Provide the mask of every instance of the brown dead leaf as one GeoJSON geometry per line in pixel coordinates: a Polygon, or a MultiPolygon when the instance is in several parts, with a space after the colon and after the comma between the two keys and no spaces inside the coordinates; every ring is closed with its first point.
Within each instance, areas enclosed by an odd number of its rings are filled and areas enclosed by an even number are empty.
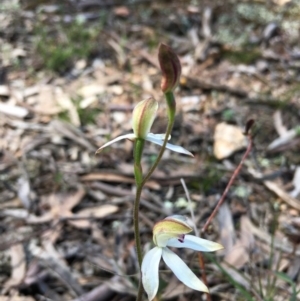
{"type": "Polygon", "coordinates": [[[16,209],[4,209],[2,212],[3,215],[13,217],[18,219],[22,219],[26,220],[27,223],[32,224],[37,224],[44,223],[48,222],[52,220],[52,215],[51,213],[47,213],[41,216],[37,216],[33,214],[29,214],[28,211],[28,210],[18,208],[16,209]]]}
{"type": "Polygon", "coordinates": [[[292,142],[297,136],[297,129],[290,129],[277,138],[272,142],[268,145],[267,150],[272,151],[270,150],[274,151],[292,142]]]}
{"type": "Polygon", "coordinates": [[[292,1],[290,0],[273,0],[274,3],[280,6],[283,6],[289,3],[290,2],[292,1]]]}
{"type": "Polygon", "coordinates": [[[243,276],[243,274],[227,265],[226,262],[221,264],[222,266],[230,276],[232,278],[238,283],[247,289],[250,289],[251,285],[249,281],[243,276]]]}
{"type": "Polygon", "coordinates": [[[40,86],[36,85],[33,86],[31,86],[24,89],[26,90],[22,91],[23,93],[24,98],[27,98],[40,93],[40,86]]]}
{"type": "Polygon", "coordinates": [[[82,146],[90,151],[96,151],[96,147],[95,147],[88,141],[83,133],[78,129],[72,125],[62,121],[58,120],[53,120],[50,124],[50,129],[61,135],[70,139],[82,146]]]}
{"type": "MultiPolygon", "coordinates": [[[[49,196],[45,202],[51,206],[50,211],[50,215],[53,221],[61,219],[66,220],[70,224],[76,227],[85,229],[86,228],[90,228],[92,225],[90,218],[101,218],[114,213],[119,209],[116,205],[108,205],[110,204],[100,206],[83,209],[77,213],[73,213],[72,210],[82,199],[86,193],[84,189],[79,189],[76,193],[68,194],[53,194],[49,196]]],[[[60,233],[61,227],[56,227],[55,230],[52,230],[46,233],[45,236],[49,235],[54,238],[58,238],[60,233]]],[[[47,213],[46,216],[50,216],[47,213]]]]}
{"type": "MultiPolygon", "coordinates": [[[[266,230],[256,227],[252,224],[250,220],[249,221],[249,226],[253,235],[263,241],[269,245],[273,245],[276,249],[282,250],[282,251],[287,253],[291,253],[295,250],[294,249],[288,241],[285,241],[285,243],[283,243],[282,238],[278,239],[278,237],[272,238],[271,234],[269,234],[266,230]]],[[[295,254],[298,256],[300,256],[300,250],[296,250],[295,254]]]]}
{"type": "Polygon", "coordinates": [[[249,254],[252,253],[252,249],[254,248],[254,237],[251,231],[251,227],[249,218],[245,215],[241,217],[240,224],[241,224],[240,231],[240,237],[236,242],[232,248],[226,255],[224,259],[225,262],[233,266],[238,269],[244,266],[249,260],[250,256],[249,254]]]}
{"type": "Polygon", "coordinates": [[[15,244],[10,247],[10,251],[9,252],[11,259],[11,263],[12,271],[10,279],[5,283],[5,287],[8,288],[21,284],[25,276],[26,270],[26,259],[24,249],[22,244],[15,244]]]}
{"type": "Polygon", "coordinates": [[[0,296],[0,301],[35,301],[35,299],[31,297],[27,296],[12,296],[14,297],[8,296],[0,296]]]}
{"type": "Polygon", "coordinates": [[[89,228],[93,225],[90,218],[97,218],[99,219],[114,213],[118,211],[119,208],[117,206],[108,204],[102,206],[87,208],[82,210],[77,213],[72,215],[72,217],[77,218],[82,218],[79,220],[69,220],[68,223],[78,228],[87,229],[85,228],[89,228]]]}
{"type": "Polygon", "coordinates": [[[294,198],[288,194],[285,190],[278,186],[275,182],[269,181],[264,181],[264,185],[270,190],[276,194],[279,197],[290,206],[298,210],[300,210],[300,202],[298,199],[294,198]]]}
{"type": "Polygon", "coordinates": [[[251,222],[248,216],[247,215],[243,215],[240,220],[240,233],[241,231],[240,238],[242,243],[245,247],[245,248],[249,250],[253,249],[255,245],[255,240],[252,231],[251,222]]]}
{"type": "Polygon", "coordinates": [[[84,98],[88,98],[93,97],[100,94],[104,93],[106,87],[98,84],[89,84],[91,85],[86,85],[78,90],[77,93],[81,95],[84,98]]]}
{"type": "Polygon", "coordinates": [[[59,203],[59,206],[63,212],[65,212],[69,211],[81,202],[82,198],[84,197],[86,193],[84,189],[83,190],[82,188],[77,191],[74,193],[66,195],[68,196],[61,195],[60,194],[59,199],[60,200],[56,199],[59,203]]]}
{"type": "Polygon", "coordinates": [[[63,108],[68,111],[71,123],[76,126],[80,126],[80,120],[76,107],[69,96],[59,87],[56,87],[55,91],[55,95],[57,103],[63,108]]]}
{"type": "MultiPolygon", "coordinates": [[[[110,182],[125,183],[130,183],[134,185],[135,181],[133,177],[127,177],[122,175],[118,175],[114,173],[102,172],[104,173],[93,173],[85,175],[81,177],[81,181],[93,181],[97,180],[110,182]]],[[[156,190],[158,190],[162,187],[156,182],[151,180],[146,182],[145,186],[151,189],[156,190]]]]}
{"type": "MultiPolygon", "coordinates": [[[[112,300],[112,299],[114,295],[114,291],[111,289],[109,287],[106,283],[104,283],[89,291],[89,292],[82,295],[78,298],[71,300],[74,301],[83,301],[81,300],[90,301],[99,301],[99,296],[101,296],[101,300],[112,300]]],[[[120,277],[118,276],[114,276],[113,278],[117,279],[120,277]]],[[[116,280],[112,279],[111,281],[115,281],[116,280]]]]}
{"type": "Polygon", "coordinates": [[[188,293],[192,291],[192,290],[183,284],[179,282],[177,278],[175,277],[171,277],[171,279],[169,279],[167,287],[166,287],[164,292],[162,295],[163,300],[166,300],[171,299],[183,294],[184,293],[188,293]]]}
{"type": "Polygon", "coordinates": [[[117,56],[118,62],[120,66],[124,66],[124,65],[126,61],[126,55],[123,48],[120,46],[119,42],[118,42],[113,39],[109,39],[107,42],[115,52],[117,56]]]}
{"type": "Polygon", "coordinates": [[[31,190],[29,181],[28,177],[24,175],[24,176],[19,178],[18,181],[18,197],[19,199],[22,203],[24,207],[28,210],[30,209],[32,201],[31,196],[31,190]]]}
{"type": "Polygon", "coordinates": [[[115,8],[114,9],[113,11],[116,16],[124,17],[128,17],[130,13],[129,9],[127,8],[129,7],[124,6],[120,6],[115,8]]]}
{"type": "Polygon", "coordinates": [[[38,258],[44,262],[44,266],[50,270],[55,272],[51,274],[55,277],[62,283],[65,285],[73,292],[77,295],[81,295],[83,293],[83,289],[73,274],[70,269],[57,251],[52,243],[48,240],[42,240],[42,247],[38,246],[36,242],[32,242],[29,247],[29,251],[30,251],[32,255],[38,258]]]}
{"type": "Polygon", "coordinates": [[[23,118],[27,116],[29,113],[29,111],[27,109],[20,106],[13,105],[4,103],[0,103],[0,113],[2,113],[19,118],[23,118]]]}
{"type": "Polygon", "coordinates": [[[89,96],[91,97],[84,98],[80,103],[80,107],[81,109],[85,109],[94,103],[98,101],[98,100],[97,96],[89,96]]]}
{"type": "Polygon", "coordinates": [[[27,210],[21,209],[4,209],[2,212],[4,215],[26,220],[27,224],[38,224],[50,222],[55,226],[54,229],[45,232],[43,236],[47,237],[53,244],[59,236],[62,229],[62,224],[56,224],[62,219],[67,219],[73,216],[72,209],[74,207],[80,202],[86,193],[84,189],[79,189],[76,193],[62,194],[52,194],[48,196],[44,196],[41,200],[51,208],[42,215],[38,216],[33,214],[29,214],[27,210]]]}
{"type": "Polygon", "coordinates": [[[236,238],[234,227],[233,223],[231,210],[226,202],[225,201],[219,209],[217,218],[218,220],[220,232],[220,237],[221,243],[224,247],[224,251],[228,254],[230,253],[234,245],[236,238]]]}
{"type": "MultiPolygon", "coordinates": [[[[17,159],[15,158],[11,152],[4,150],[4,148],[2,148],[2,145],[0,141],[0,149],[2,149],[2,153],[0,159],[1,157],[0,164],[0,170],[1,172],[17,163],[17,159]]],[[[0,204],[0,209],[2,205],[3,204],[0,204]]]]}
{"type": "Polygon", "coordinates": [[[300,258],[297,258],[297,257],[293,259],[292,263],[288,265],[288,270],[287,274],[290,278],[291,279],[296,279],[297,275],[299,275],[300,271],[300,258]]]}
{"type": "Polygon", "coordinates": [[[278,110],[274,113],[273,118],[274,122],[274,126],[277,132],[280,136],[282,136],[287,132],[287,128],[285,127],[283,123],[281,111],[279,110],[278,110]]]}
{"type": "Polygon", "coordinates": [[[225,262],[233,266],[238,269],[243,267],[249,260],[249,255],[245,247],[241,241],[239,240],[237,240],[237,241],[230,252],[225,256],[224,261],[225,262]]]}
{"type": "Polygon", "coordinates": [[[289,193],[291,197],[296,198],[300,193],[300,166],[297,166],[297,167],[294,174],[293,180],[294,190],[289,193]]]}
{"type": "Polygon", "coordinates": [[[295,246],[300,243],[300,217],[290,218],[290,219],[285,216],[284,217],[282,221],[281,220],[280,227],[281,229],[289,239],[289,240],[295,244],[295,246]]]}
{"type": "Polygon", "coordinates": [[[117,279],[113,278],[106,282],[110,289],[111,289],[116,292],[129,294],[135,296],[136,294],[136,289],[133,285],[132,282],[127,279],[127,277],[120,277],[117,279]]]}
{"type": "Polygon", "coordinates": [[[10,94],[9,87],[5,85],[0,85],[0,96],[8,97],[10,94]]]}
{"type": "Polygon", "coordinates": [[[35,105],[34,110],[36,113],[46,115],[54,115],[60,113],[64,109],[60,106],[59,106],[56,100],[54,87],[51,85],[42,85],[38,87],[37,86],[28,88],[27,95],[25,95],[27,102],[28,103],[32,105],[34,104],[35,105]],[[32,91],[35,92],[37,88],[38,95],[34,95],[37,93],[32,93],[32,91]]]}

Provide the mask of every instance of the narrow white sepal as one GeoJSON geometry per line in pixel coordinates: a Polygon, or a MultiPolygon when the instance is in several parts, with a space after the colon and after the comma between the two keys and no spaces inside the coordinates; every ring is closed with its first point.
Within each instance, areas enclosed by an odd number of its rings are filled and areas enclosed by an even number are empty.
{"type": "Polygon", "coordinates": [[[106,143],[102,146],[96,151],[96,154],[100,152],[101,152],[102,149],[118,141],[125,139],[134,139],[136,138],[135,134],[131,133],[130,134],[122,135],[106,143]]]}
{"type": "MultiPolygon", "coordinates": [[[[174,144],[167,143],[166,146],[166,148],[172,150],[172,151],[188,155],[194,157],[192,153],[191,153],[187,150],[180,146],[172,145],[174,144]]],[[[158,139],[154,137],[153,136],[148,134],[146,138],[147,141],[157,144],[161,146],[163,145],[163,140],[158,139]]]]}
{"type": "MultiPolygon", "coordinates": [[[[164,134],[158,134],[148,133],[147,137],[148,137],[160,140],[164,140],[166,135],[164,134]]],[[[169,135],[168,140],[172,139],[171,138],[171,135],[169,135]]]]}
{"type": "Polygon", "coordinates": [[[163,248],[162,257],[166,264],[173,272],[179,280],[192,289],[204,292],[208,292],[208,288],[206,286],[191,270],[180,258],[180,257],[173,252],[167,248],[163,248]]]}
{"type": "Polygon", "coordinates": [[[153,300],[157,293],[159,284],[159,277],[158,273],[159,269],[159,263],[161,258],[162,252],[162,248],[156,247],[155,247],[145,254],[144,258],[143,258],[141,270],[142,274],[142,280],[143,286],[148,296],[149,301],[153,300]]]}
{"type": "Polygon", "coordinates": [[[221,244],[207,240],[191,235],[185,235],[183,242],[181,242],[176,238],[172,238],[168,241],[167,246],[178,248],[187,248],[192,249],[196,251],[207,252],[211,252],[223,249],[224,248],[221,244]]]}
{"type": "Polygon", "coordinates": [[[172,150],[172,151],[188,155],[192,157],[194,157],[194,155],[190,152],[184,148],[180,146],[175,145],[167,143],[166,146],[166,148],[172,150]]]}

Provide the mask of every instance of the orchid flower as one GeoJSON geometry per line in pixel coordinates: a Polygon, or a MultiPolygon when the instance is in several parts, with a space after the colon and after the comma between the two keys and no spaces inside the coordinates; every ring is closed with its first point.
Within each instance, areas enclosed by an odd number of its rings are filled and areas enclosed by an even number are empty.
{"type": "Polygon", "coordinates": [[[162,257],[167,266],[171,269],[178,279],[187,286],[195,290],[206,292],[208,292],[208,288],[206,286],[191,270],[182,260],[182,259],[167,247],[184,248],[189,248],[197,251],[206,252],[210,252],[223,249],[223,245],[191,235],[185,235],[193,230],[184,216],[175,215],[166,218],[160,222],[156,223],[153,229],[153,240],[156,246],[145,254],[141,267],[142,275],[142,280],[144,288],[148,296],[149,301],[153,300],[157,293],[159,284],[159,265],[161,257],[162,257]]]}
{"type": "MultiPolygon", "coordinates": [[[[133,133],[122,135],[108,142],[101,147],[96,151],[96,154],[100,152],[104,148],[118,141],[125,139],[133,140],[138,139],[143,139],[158,145],[162,146],[164,141],[165,135],[163,134],[154,134],[149,132],[156,116],[157,111],[158,107],[158,102],[151,98],[147,98],[149,99],[144,100],[137,104],[133,111],[133,115],[132,122],[133,133]]],[[[192,156],[193,157],[192,153],[191,153],[182,147],[167,143],[166,148],[176,152],[192,156]]],[[[170,139],[170,135],[168,138],[170,139]]]]}

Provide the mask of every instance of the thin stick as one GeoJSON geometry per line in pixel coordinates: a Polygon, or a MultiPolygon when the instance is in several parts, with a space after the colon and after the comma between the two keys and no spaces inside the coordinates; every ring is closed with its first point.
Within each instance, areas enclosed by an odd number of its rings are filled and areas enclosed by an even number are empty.
{"type": "Polygon", "coordinates": [[[195,223],[195,219],[194,212],[192,208],[192,203],[190,197],[189,192],[185,183],[184,179],[182,177],[180,180],[183,187],[189,204],[189,208],[191,216],[193,222],[193,226],[195,234],[195,235],[199,237],[199,232],[197,228],[195,223]]]}
{"type": "MultiPolygon", "coordinates": [[[[245,160],[248,156],[253,146],[253,139],[251,135],[252,134],[248,134],[249,142],[247,149],[242,158],[241,161],[231,177],[231,178],[226,187],[221,198],[220,199],[217,205],[208,219],[201,231],[201,233],[204,233],[207,229],[212,220],[215,216],[218,210],[224,201],[227,194],[235,179],[239,173],[245,160]]],[[[247,128],[247,134],[250,129],[253,123],[253,122],[251,119],[252,123],[249,127],[249,124],[247,128]]],[[[250,122],[249,120],[248,124],[250,122]]]]}
{"type": "MultiPolygon", "coordinates": [[[[205,265],[203,255],[201,252],[198,252],[198,257],[199,265],[202,270],[202,279],[204,284],[208,287],[207,279],[205,271],[205,265]]],[[[207,293],[205,293],[207,297],[207,301],[211,301],[211,299],[212,301],[211,296],[209,292],[207,293]]]]}

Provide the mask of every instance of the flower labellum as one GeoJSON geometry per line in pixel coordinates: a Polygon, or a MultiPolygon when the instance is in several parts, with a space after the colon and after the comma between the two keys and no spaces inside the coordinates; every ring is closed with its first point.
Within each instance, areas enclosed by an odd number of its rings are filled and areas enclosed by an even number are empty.
{"type": "Polygon", "coordinates": [[[171,92],[173,92],[177,86],[179,82],[181,73],[181,65],[178,57],[176,53],[168,46],[164,44],[160,44],[159,49],[158,57],[160,66],[162,73],[161,88],[164,93],[171,92]]]}
{"type": "Polygon", "coordinates": [[[183,236],[188,233],[192,231],[192,227],[188,224],[186,219],[184,216],[174,215],[175,216],[168,217],[161,221],[155,224],[153,228],[153,240],[156,245],[160,247],[164,247],[166,246],[169,239],[171,238],[183,236]]]}
{"type": "Polygon", "coordinates": [[[166,218],[156,224],[153,229],[153,240],[156,246],[145,254],[142,264],[141,270],[142,272],[142,280],[144,288],[148,296],[149,301],[153,300],[157,294],[159,283],[159,263],[162,257],[166,264],[173,272],[179,280],[192,289],[205,292],[209,292],[206,286],[192,271],[182,260],[179,256],[169,249],[168,247],[182,248],[188,248],[196,251],[207,252],[217,251],[224,248],[220,244],[191,235],[185,235],[193,230],[184,216],[175,215],[166,218]]]}

